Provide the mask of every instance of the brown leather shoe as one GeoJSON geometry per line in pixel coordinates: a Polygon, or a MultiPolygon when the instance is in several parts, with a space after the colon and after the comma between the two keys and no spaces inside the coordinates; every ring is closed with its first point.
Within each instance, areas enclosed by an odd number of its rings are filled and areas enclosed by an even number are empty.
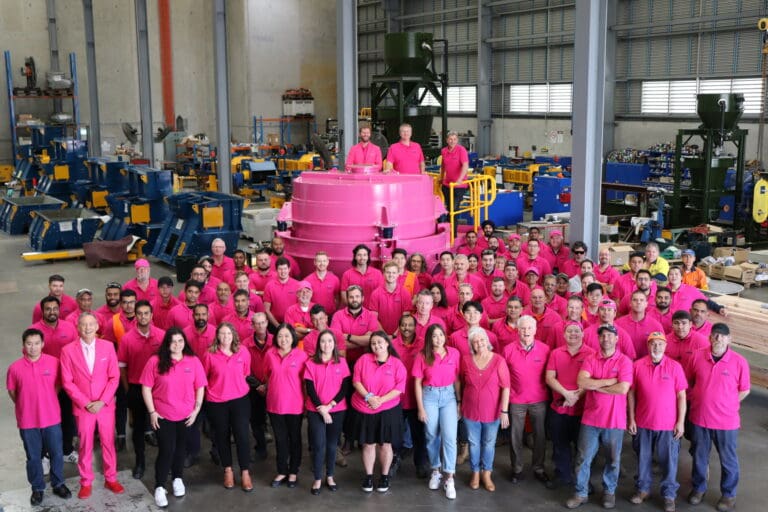
{"type": "Polygon", "coordinates": [[[223,486],[227,489],[234,489],[234,476],[233,471],[231,467],[224,468],[224,475],[223,486]]]}
{"type": "Polygon", "coordinates": [[[676,510],[676,506],[675,499],[670,498],[666,498],[664,501],[664,512],[675,512],[676,510]]]}
{"type": "Polygon", "coordinates": [[[588,498],[589,497],[585,496],[574,495],[566,501],[565,506],[569,509],[573,509],[577,508],[583,504],[588,502],[588,498]]]}
{"type": "Polygon", "coordinates": [[[735,509],[736,497],[721,497],[718,501],[716,505],[716,509],[720,512],[730,512],[735,509]]]}
{"type": "Polygon", "coordinates": [[[253,486],[250,474],[248,470],[244,470],[241,474],[241,487],[244,492],[249,492],[253,491],[253,486]]]}
{"type": "Polygon", "coordinates": [[[478,472],[473,472],[470,480],[469,485],[471,489],[475,490],[479,489],[480,485],[480,473],[478,472]]]}
{"type": "Polygon", "coordinates": [[[495,485],[491,478],[491,471],[482,471],[481,476],[483,485],[487,491],[491,492],[495,492],[495,485]]]}
{"type": "Polygon", "coordinates": [[[630,502],[634,504],[641,504],[649,497],[649,493],[648,492],[638,491],[629,499],[630,502]]]}
{"type": "Polygon", "coordinates": [[[457,457],[456,464],[459,465],[463,464],[467,461],[469,456],[469,452],[468,443],[460,443],[458,456],[457,457]]]}
{"type": "Polygon", "coordinates": [[[606,493],[603,495],[602,504],[603,508],[607,509],[611,509],[615,508],[616,505],[615,494],[612,494],[606,493]]]}

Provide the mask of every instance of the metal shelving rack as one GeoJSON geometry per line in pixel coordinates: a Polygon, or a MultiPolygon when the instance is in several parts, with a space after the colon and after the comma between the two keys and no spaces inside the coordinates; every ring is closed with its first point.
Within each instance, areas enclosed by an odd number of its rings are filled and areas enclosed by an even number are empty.
{"type": "Polygon", "coordinates": [[[79,129],[80,121],[79,98],[76,57],[74,52],[69,54],[70,75],[72,82],[72,94],[52,95],[15,95],[13,84],[13,69],[10,51],[4,51],[6,77],[6,81],[9,110],[9,117],[11,133],[11,140],[13,155],[13,162],[15,166],[20,160],[16,118],[16,107],[15,102],[18,100],[53,100],[72,99],[72,105],[73,123],[64,123],[69,127],[73,128],[73,137],[78,140],[80,136],[79,129]]]}

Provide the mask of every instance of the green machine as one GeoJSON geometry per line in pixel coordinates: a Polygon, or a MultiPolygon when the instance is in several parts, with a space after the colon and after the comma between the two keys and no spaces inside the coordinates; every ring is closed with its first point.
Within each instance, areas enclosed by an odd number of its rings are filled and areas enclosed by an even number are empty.
{"type": "Polygon", "coordinates": [[[743,113],[744,98],[742,94],[698,94],[697,99],[697,112],[703,123],[696,129],[680,129],[676,138],[673,194],[665,199],[671,206],[670,227],[674,228],[709,223],[727,224],[736,229],[743,227],[745,218],[736,211],[730,211],[729,220],[724,221],[722,213],[731,208],[737,209],[742,203],[745,162],[745,142],[748,131],[739,129],[737,124],[743,113]],[[729,169],[735,168],[735,191],[725,191],[725,184],[729,169]],[[692,153],[685,149],[697,145],[699,150],[692,153]],[[726,196],[734,200],[723,201],[726,196]]]}
{"type": "Polygon", "coordinates": [[[446,102],[448,81],[446,72],[448,55],[447,39],[434,39],[431,33],[408,32],[406,33],[390,33],[385,35],[385,74],[371,77],[371,96],[372,120],[374,127],[379,128],[390,144],[399,140],[399,126],[403,123],[411,123],[413,130],[412,139],[421,145],[425,154],[428,158],[439,154],[439,147],[448,131],[446,102]],[[442,130],[437,148],[430,147],[430,137],[434,118],[439,116],[442,120],[442,130]],[[443,73],[436,73],[434,58],[434,43],[443,42],[443,73]],[[436,100],[438,105],[427,105],[428,92],[436,100]]]}

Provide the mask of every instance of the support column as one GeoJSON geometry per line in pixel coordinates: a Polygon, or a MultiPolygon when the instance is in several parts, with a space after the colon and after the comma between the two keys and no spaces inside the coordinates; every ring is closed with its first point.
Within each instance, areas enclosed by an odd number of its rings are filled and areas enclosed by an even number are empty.
{"type": "MultiPolygon", "coordinates": [[[[61,71],[59,60],[59,52],[57,36],[57,31],[56,4],[55,0],[46,0],[46,11],[48,22],[49,48],[50,54],[50,70],[61,71]]],[[[54,107],[54,112],[58,113],[62,111],[62,99],[54,99],[53,103],[54,107]]],[[[39,76],[37,80],[41,80],[39,76]]]]}
{"type": "Polygon", "coordinates": [[[228,76],[228,69],[226,0],[214,0],[214,49],[217,137],[218,152],[217,157],[217,167],[218,187],[220,192],[228,194],[232,193],[232,185],[230,147],[230,124],[228,76]]]}
{"type": "Polygon", "coordinates": [[[402,24],[399,17],[400,16],[401,4],[400,0],[382,0],[383,7],[387,23],[387,33],[396,33],[402,31],[402,24]]]}
{"type": "Polygon", "coordinates": [[[492,90],[492,51],[491,44],[486,42],[492,35],[492,8],[482,0],[478,0],[478,58],[477,109],[477,127],[476,150],[479,155],[487,155],[491,153],[492,131],[492,104],[491,100],[492,90]]]}
{"type": "Polygon", "coordinates": [[[608,2],[600,0],[583,0],[575,3],[575,26],[579,28],[575,33],[574,54],[573,118],[573,161],[570,241],[583,240],[590,248],[592,256],[596,257],[599,240],[599,218],[602,174],[605,108],[606,52],[608,2]]]}
{"type": "Polygon", "coordinates": [[[358,101],[357,25],[357,2],[353,0],[337,0],[337,115],[340,131],[340,137],[341,145],[339,153],[339,165],[343,170],[346,154],[356,142],[357,133],[358,101]]]}
{"type": "Polygon", "coordinates": [[[86,61],[89,92],[89,102],[90,120],[88,145],[89,149],[89,154],[93,156],[101,156],[100,112],[99,108],[97,72],[96,66],[95,43],[93,16],[93,0],[83,0],[84,27],[86,48],[86,61]]]}
{"type": "Polygon", "coordinates": [[[152,118],[151,89],[149,55],[146,0],[135,0],[135,9],[137,40],[138,71],[142,150],[143,157],[150,161],[150,165],[154,166],[154,148],[152,118]]]}

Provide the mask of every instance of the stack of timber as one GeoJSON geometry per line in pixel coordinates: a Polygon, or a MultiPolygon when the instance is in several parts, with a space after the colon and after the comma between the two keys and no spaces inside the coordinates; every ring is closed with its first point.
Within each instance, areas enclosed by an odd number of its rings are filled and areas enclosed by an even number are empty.
{"type": "Polygon", "coordinates": [[[733,345],[758,353],[761,357],[749,358],[752,380],[752,384],[768,388],[768,346],[768,303],[732,296],[718,296],[715,301],[727,307],[727,316],[724,320],[731,330],[731,339],[733,345]]]}

